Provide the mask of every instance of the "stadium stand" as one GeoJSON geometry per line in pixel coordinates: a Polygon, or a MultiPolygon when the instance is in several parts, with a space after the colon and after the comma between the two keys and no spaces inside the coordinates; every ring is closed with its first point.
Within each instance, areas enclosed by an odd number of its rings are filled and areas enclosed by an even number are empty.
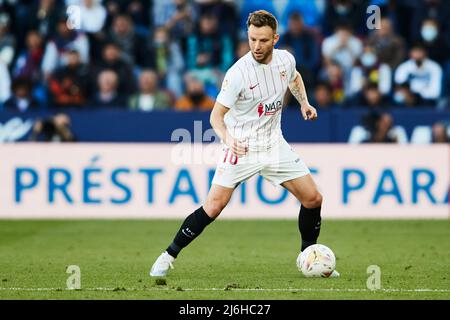
{"type": "MultiPolygon", "coordinates": [[[[296,58],[297,68],[304,76],[310,100],[322,111],[330,111],[332,115],[357,110],[355,129],[344,139],[324,138],[324,142],[348,141],[353,142],[361,140],[362,121],[359,112],[391,115],[394,123],[403,123],[395,115],[403,116],[410,111],[426,110],[434,115],[432,123],[417,121],[417,125],[425,125],[425,130],[416,129],[410,140],[400,131],[398,143],[407,140],[432,142],[431,129],[433,124],[441,123],[445,129],[449,119],[450,81],[450,2],[441,0],[390,1],[386,0],[291,0],[269,1],[241,0],[155,0],[151,1],[91,0],[0,0],[0,117],[4,124],[15,116],[25,118],[35,112],[53,113],[104,112],[152,113],[165,109],[170,117],[200,110],[211,110],[225,72],[246,50],[246,20],[249,12],[259,9],[269,10],[279,17],[280,47],[291,51],[296,58]],[[381,14],[380,28],[372,30],[366,26],[367,16],[366,9],[370,4],[379,6],[381,14]]],[[[288,109],[295,110],[295,100],[288,99],[288,109]]],[[[168,120],[156,124],[166,125],[168,120]]]]}

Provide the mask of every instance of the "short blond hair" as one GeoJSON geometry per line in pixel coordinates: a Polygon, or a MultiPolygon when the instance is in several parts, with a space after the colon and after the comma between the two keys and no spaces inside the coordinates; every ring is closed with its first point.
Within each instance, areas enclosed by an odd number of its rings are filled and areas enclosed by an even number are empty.
{"type": "Polygon", "coordinates": [[[258,10],[249,14],[249,16],[247,20],[247,27],[250,27],[250,25],[253,25],[257,27],[269,26],[275,33],[277,32],[277,28],[278,24],[277,20],[274,15],[269,12],[265,10],[258,10]]]}

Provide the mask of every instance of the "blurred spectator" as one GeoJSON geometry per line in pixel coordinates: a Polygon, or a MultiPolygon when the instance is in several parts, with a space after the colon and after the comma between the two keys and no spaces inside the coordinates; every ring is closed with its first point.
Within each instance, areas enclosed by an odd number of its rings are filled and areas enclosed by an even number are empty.
{"type": "Polygon", "coordinates": [[[28,111],[31,109],[37,109],[39,106],[38,102],[32,97],[32,85],[30,80],[25,78],[18,78],[13,81],[12,89],[13,93],[9,99],[5,101],[4,106],[4,110],[14,111],[18,111],[23,112],[28,111]]]}
{"type": "Polygon", "coordinates": [[[105,70],[99,73],[97,80],[99,91],[94,96],[90,102],[89,101],[89,106],[96,108],[125,108],[127,105],[126,98],[118,92],[118,77],[117,73],[112,70],[105,70]]]}
{"type": "Polygon", "coordinates": [[[109,29],[111,26],[113,19],[121,12],[123,12],[123,8],[121,8],[120,1],[114,0],[105,0],[103,4],[107,12],[107,15],[104,27],[104,29],[109,29]]]}
{"type": "Polygon", "coordinates": [[[362,143],[397,143],[397,137],[393,128],[393,121],[392,116],[388,113],[382,113],[380,114],[371,112],[365,117],[364,122],[365,126],[369,133],[369,137],[362,143]]]}
{"type": "Polygon", "coordinates": [[[89,86],[90,74],[88,66],[81,63],[81,59],[79,53],[75,50],[71,50],[68,55],[68,64],[56,70],[49,81],[49,89],[52,96],[52,100],[53,106],[61,108],[62,107],[79,107],[85,104],[87,98],[89,86]]]}
{"type": "MultiPolygon", "coordinates": [[[[250,12],[264,8],[278,16],[280,38],[279,47],[288,49],[296,57],[297,67],[319,108],[325,108],[336,105],[353,105],[384,106],[389,96],[393,106],[412,107],[435,105],[437,109],[447,109],[450,95],[450,6],[447,0],[235,0],[63,0],[0,0],[0,60],[7,64],[0,62],[0,105],[11,96],[11,79],[24,78],[31,80],[31,96],[38,100],[41,107],[52,106],[50,98],[54,98],[58,106],[81,106],[94,99],[91,92],[98,92],[97,79],[102,71],[113,70],[118,76],[117,96],[127,101],[134,101],[135,109],[159,109],[151,101],[151,93],[139,93],[137,83],[141,71],[150,69],[158,74],[157,84],[173,99],[182,97],[185,92],[184,77],[188,72],[202,82],[205,96],[216,97],[224,73],[233,63],[249,51],[246,21],[250,12]],[[366,26],[366,7],[372,3],[381,7],[381,28],[370,31],[366,26]],[[81,30],[69,30],[66,8],[70,5],[78,5],[81,9],[81,30]],[[422,58],[415,45],[407,62],[404,49],[419,40],[429,54],[422,58]],[[73,50],[79,51],[81,63],[77,67],[69,66],[73,50]],[[79,76],[92,68],[92,77],[79,76]]],[[[143,78],[148,80],[153,77],[144,72],[143,78]]]]}
{"type": "Polygon", "coordinates": [[[67,65],[68,59],[68,55],[71,50],[76,50],[80,53],[81,61],[84,63],[89,63],[89,43],[85,34],[69,29],[66,22],[66,16],[62,15],[58,21],[56,35],[47,43],[42,64],[42,70],[43,70],[45,79],[49,79],[50,75],[59,67],[67,65]]]}
{"type": "Polygon", "coordinates": [[[428,104],[435,105],[441,93],[442,81],[442,68],[434,61],[427,58],[427,53],[424,47],[420,44],[413,47],[410,52],[410,59],[400,65],[395,72],[395,82],[398,84],[409,82],[411,91],[420,95],[424,103],[428,104]]]}
{"type": "Polygon", "coordinates": [[[429,58],[434,61],[438,62],[442,67],[448,61],[450,61],[450,44],[445,41],[444,35],[442,35],[439,29],[439,26],[437,21],[433,19],[427,19],[422,22],[421,31],[421,36],[424,46],[428,53],[429,58]]]}
{"type": "Polygon", "coordinates": [[[362,89],[364,87],[369,84],[376,84],[380,93],[385,96],[390,94],[392,83],[392,75],[391,68],[386,63],[380,63],[377,56],[374,48],[367,44],[364,48],[363,54],[359,57],[351,71],[350,80],[349,95],[352,96],[359,93],[362,89]]]}
{"type": "Polygon", "coordinates": [[[163,2],[163,6],[165,6],[169,11],[168,16],[166,16],[159,11],[155,5],[154,15],[162,14],[159,16],[155,16],[155,25],[156,23],[158,28],[164,26],[168,31],[172,40],[178,42],[181,46],[182,49],[185,49],[186,44],[186,40],[193,30],[194,26],[194,20],[195,16],[193,7],[190,4],[188,0],[174,0],[172,1],[160,0],[156,2],[163,2]]]}
{"type": "Polygon", "coordinates": [[[140,67],[144,67],[148,66],[148,52],[147,47],[148,39],[135,32],[133,22],[129,16],[125,15],[118,15],[114,18],[112,28],[109,35],[109,40],[118,44],[121,50],[122,59],[126,62],[131,65],[135,64],[140,67]]]}
{"type": "Polygon", "coordinates": [[[136,87],[136,83],[134,74],[132,68],[129,64],[122,60],[121,55],[121,51],[118,45],[113,42],[108,42],[103,48],[102,56],[103,58],[100,62],[96,68],[95,75],[96,73],[95,79],[98,79],[98,74],[104,70],[112,70],[118,75],[119,83],[118,90],[121,95],[129,95],[134,93],[136,87]]]}
{"type": "Polygon", "coordinates": [[[402,38],[395,34],[393,31],[392,23],[390,19],[386,17],[382,17],[380,21],[380,29],[375,29],[373,33],[368,37],[367,44],[374,47],[380,63],[385,63],[389,65],[391,69],[395,68],[404,60],[405,56],[405,44],[402,38]]]}
{"type": "Polygon", "coordinates": [[[320,82],[315,86],[314,90],[314,94],[312,98],[312,105],[317,108],[324,109],[330,109],[335,107],[336,105],[333,98],[333,94],[331,86],[328,83],[324,82],[320,82]]]}
{"type": "Polygon", "coordinates": [[[162,27],[160,26],[171,27],[167,24],[172,20],[177,21],[182,17],[188,3],[187,1],[179,0],[181,1],[173,0],[154,0],[152,8],[152,17],[153,23],[155,27],[162,27]],[[179,11],[176,13],[177,9],[179,11]]]}
{"type": "Polygon", "coordinates": [[[1,104],[7,99],[10,97],[11,93],[10,89],[11,85],[11,80],[9,72],[7,67],[6,64],[1,61],[0,62],[0,104],[1,104]]]}
{"type": "Polygon", "coordinates": [[[158,77],[156,72],[149,70],[145,70],[140,74],[139,81],[139,87],[140,91],[136,94],[131,97],[129,101],[128,105],[131,110],[139,110],[143,111],[162,110],[169,109],[173,104],[172,99],[168,93],[158,88],[158,77]]]}
{"type": "Polygon", "coordinates": [[[320,55],[319,44],[314,34],[304,26],[303,17],[297,12],[293,12],[290,16],[288,22],[288,28],[285,34],[280,39],[280,47],[285,47],[294,55],[297,64],[296,68],[300,71],[304,80],[307,89],[314,85],[315,79],[320,60],[320,55]]]}
{"type": "Polygon", "coordinates": [[[212,14],[208,13],[200,17],[198,28],[188,39],[187,65],[189,70],[195,69],[216,68],[226,71],[231,65],[233,61],[233,45],[230,37],[226,35],[223,35],[218,32],[218,19],[212,14]]]}
{"type": "Polygon", "coordinates": [[[347,24],[337,26],[334,34],[324,39],[322,46],[322,52],[324,59],[325,65],[329,64],[332,59],[341,66],[343,71],[345,87],[347,88],[350,76],[351,69],[355,61],[362,53],[363,49],[362,42],[354,36],[350,28],[347,24]]]}
{"type": "Polygon", "coordinates": [[[142,33],[144,35],[148,34],[151,28],[151,20],[150,18],[151,14],[151,10],[152,0],[145,1],[137,0],[129,0],[127,1],[122,1],[126,3],[126,11],[124,10],[131,18],[135,26],[138,33],[142,33]]]}
{"type": "Polygon", "coordinates": [[[276,13],[277,11],[274,5],[274,0],[263,0],[265,1],[257,0],[244,0],[240,8],[240,33],[239,37],[242,39],[247,37],[247,21],[249,14],[255,11],[260,10],[265,10],[272,13],[276,13]]]}
{"type": "Polygon", "coordinates": [[[378,84],[370,83],[365,86],[363,90],[356,96],[352,99],[347,100],[345,105],[361,106],[373,109],[383,108],[388,106],[387,98],[382,95],[378,88],[378,84]]]}
{"type": "MultiPolygon", "coordinates": [[[[450,39],[450,6],[448,0],[424,0],[419,2],[419,6],[417,10],[418,16],[419,14],[418,20],[421,22],[427,19],[431,19],[435,20],[440,27],[442,33],[446,38],[448,42],[450,39]]],[[[421,32],[420,25],[416,25],[413,31],[414,38],[417,41],[419,38],[417,34],[421,32]]]]}
{"type": "Polygon", "coordinates": [[[30,12],[32,15],[30,18],[30,23],[31,29],[36,30],[41,34],[46,41],[54,35],[57,28],[58,21],[60,17],[63,12],[63,9],[60,2],[55,0],[39,0],[34,2],[34,4],[30,12]]]}
{"type": "Polygon", "coordinates": [[[0,13],[0,60],[4,63],[9,67],[10,67],[14,57],[15,53],[15,39],[13,35],[9,31],[9,24],[10,20],[9,16],[5,13],[0,13]]]}
{"type": "Polygon", "coordinates": [[[196,0],[196,5],[199,17],[207,14],[211,14],[215,16],[220,23],[218,25],[218,30],[220,34],[225,34],[229,36],[235,42],[239,37],[239,25],[235,22],[238,21],[238,14],[236,6],[235,1],[213,0],[196,0]]]}
{"type": "Polygon", "coordinates": [[[342,102],[345,98],[344,89],[344,78],[342,69],[338,63],[332,61],[323,69],[322,69],[319,77],[320,81],[326,82],[330,86],[332,90],[333,101],[338,104],[342,102]]]}
{"type": "Polygon", "coordinates": [[[170,41],[169,33],[165,27],[157,27],[154,33],[153,40],[150,45],[149,54],[150,68],[154,69],[158,74],[160,80],[164,87],[168,88],[171,91],[178,97],[182,95],[182,74],[184,67],[184,59],[180,47],[177,42],[170,41]]]}
{"type": "Polygon", "coordinates": [[[417,41],[416,32],[420,26],[420,3],[425,0],[384,0],[379,4],[382,16],[387,17],[392,23],[394,31],[409,45],[417,41]]]}
{"type": "Polygon", "coordinates": [[[323,32],[325,35],[329,35],[340,25],[344,23],[349,25],[351,29],[355,31],[358,35],[365,34],[367,29],[365,23],[365,12],[366,6],[358,5],[355,1],[351,0],[329,0],[325,12],[323,20],[323,32]]]}
{"type": "Polygon", "coordinates": [[[152,3],[159,0],[148,1],[136,0],[104,0],[104,6],[106,7],[108,15],[107,16],[107,20],[105,25],[108,30],[116,16],[120,14],[124,14],[129,16],[136,27],[137,31],[140,33],[146,34],[151,27],[150,16],[152,3]]]}
{"type": "Polygon", "coordinates": [[[37,84],[41,79],[41,65],[43,57],[44,52],[43,43],[43,37],[36,31],[32,30],[28,32],[26,39],[26,49],[20,53],[16,61],[15,66],[13,70],[13,77],[26,77],[32,80],[33,84],[37,84]]]}
{"type": "Polygon", "coordinates": [[[76,137],[71,130],[71,120],[69,116],[65,114],[58,114],[43,120],[37,120],[34,125],[31,135],[29,136],[29,140],[32,141],[57,142],[72,142],[76,141],[76,137]]]}
{"type": "MultiPolygon", "coordinates": [[[[450,95],[450,35],[445,33],[443,25],[442,28],[436,19],[428,18],[423,20],[420,32],[421,32],[421,37],[423,44],[427,51],[430,59],[435,61],[440,64],[443,69],[443,86],[444,84],[443,94],[450,95]]],[[[448,32],[450,32],[450,22],[444,22],[447,26],[448,32]]]]}
{"type": "Polygon", "coordinates": [[[102,5],[101,0],[70,0],[71,4],[79,6],[80,10],[81,26],[81,30],[87,33],[96,33],[101,31],[106,21],[107,12],[104,6],[102,5]]]}
{"type": "Polygon", "coordinates": [[[193,110],[211,110],[214,106],[214,100],[206,94],[203,83],[196,77],[189,73],[185,75],[186,94],[177,100],[175,106],[176,110],[186,111],[193,110]]]}
{"type": "Polygon", "coordinates": [[[411,92],[410,88],[408,83],[403,83],[405,84],[396,85],[395,90],[393,96],[393,101],[396,106],[413,107],[417,106],[420,104],[421,100],[420,96],[418,94],[411,92]]]}
{"type": "Polygon", "coordinates": [[[31,11],[36,0],[0,0],[0,11],[8,14],[11,19],[10,26],[9,25],[10,30],[14,35],[15,41],[15,45],[16,52],[20,52],[24,49],[25,45],[25,41],[26,35],[31,27],[30,22],[30,18],[34,12],[31,11]]]}
{"type": "Polygon", "coordinates": [[[314,29],[318,33],[322,18],[321,13],[318,8],[316,1],[306,0],[287,0],[287,2],[280,19],[280,31],[286,30],[288,27],[290,17],[294,14],[298,14],[302,16],[304,24],[309,28],[314,29]]]}
{"type": "Polygon", "coordinates": [[[450,136],[448,135],[448,131],[446,125],[442,123],[434,123],[432,127],[432,143],[450,143],[450,136]]]}
{"type": "Polygon", "coordinates": [[[213,14],[207,13],[200,17],[198,28],[188,39],[187,57],[186,60],[188,70],[193,71],[198,75],[207,86],[217,88],[221,76],[221,72],[223,73],[232,65],[234,52],[232,40],[230,36],[219,33],[218,26],[219,21],[213,14]]]}
{"type": "Polygon", "coordinates": [[[235,60],[238,60],[250,51],[249,41],[246,39],[238,42],[235,52],[235,60]]]}

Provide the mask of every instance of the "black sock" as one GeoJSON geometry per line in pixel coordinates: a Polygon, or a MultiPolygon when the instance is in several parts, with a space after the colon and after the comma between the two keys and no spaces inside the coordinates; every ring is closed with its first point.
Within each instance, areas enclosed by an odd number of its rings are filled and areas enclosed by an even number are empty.
{"type": "Polygon", "coordinates": [[[298,224],[301,235],[302,240],[301,251],[303,251],[309,246],[316,243],[319,236],[321,223],[321,217],[320,215],[321,207],[309,209],[301,205],[298,224]]]}
{"type": "Polygon", "coordinates": [[[209,217],[202,207],[200,207],[186,218],[181,226],[172,243],[166,250],[170,255],[176,258],[180,251],[190,243],[203,231],[205,227],[211,223],[215,219],[209,217]]]}

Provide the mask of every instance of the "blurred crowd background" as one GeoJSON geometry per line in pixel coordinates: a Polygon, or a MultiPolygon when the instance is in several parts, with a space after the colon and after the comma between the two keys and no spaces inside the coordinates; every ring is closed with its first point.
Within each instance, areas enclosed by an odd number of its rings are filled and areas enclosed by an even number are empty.
{"type": "MultiPolygon", "coordinates": [[[[154,0],[150,1],[100,0],[0,0],[0,109],[25,112],[29,110],[52,109],[61,111],[68,108],[90,109],[115,108],[146,111],[172,109],[187,111],[211,109],[225,73],[232,64],[249,50],[246,32],[246,21],[249,13],[262,8],[274,13],[278,17],[281,39],[277,47],[289,50],[295,57],[307,88],[310,102],[316,107],[325,109],[353,107],[381,110],[397,107],[446,109],[449,105],[450,87],[450,1],[444,0],[239,0],[235,1],[215,0],[154,0]],[[376,4],[381,10],[380,29],[368,29],[366,8],[376,4]],[[69,18],[67,8],[73,4],[79,8],[80,22],[69,18]]],[[[296,105],[291,97],[288,103],[292,108],[296,105]]]]}

